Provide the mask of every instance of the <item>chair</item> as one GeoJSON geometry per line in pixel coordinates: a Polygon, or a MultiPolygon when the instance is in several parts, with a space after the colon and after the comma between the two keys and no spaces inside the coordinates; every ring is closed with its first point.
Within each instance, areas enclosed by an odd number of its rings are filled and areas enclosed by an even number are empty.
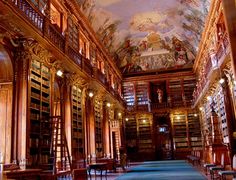
{"type": "Polygon", "coordinates": [[[225,176],[234,176],[235,179],[236,175],[236,153],[233,157],[232,168],[232,170],[220,171],[218,173],[220,177],[220,179],[225,179],[225,176]]]}
{"type": "Polygon", "coordinates": [[[211,177],[211,179],[214,179],[215,177],[215,173],[217,176],[217,172],[220,171],[224,170],[225,166],[225,157],[223,152],[221,155],[221,164],[217,166],[214,166],[209,168],[211,177]]]}
{"type": "Polygon", "coordinates": [[[213,153],[213,163],[208,163],[203,165],[204,168],[207,176],[208,172],[208,171],[210,167],[212,167],[216,166],[216,153],[213,153]]]}

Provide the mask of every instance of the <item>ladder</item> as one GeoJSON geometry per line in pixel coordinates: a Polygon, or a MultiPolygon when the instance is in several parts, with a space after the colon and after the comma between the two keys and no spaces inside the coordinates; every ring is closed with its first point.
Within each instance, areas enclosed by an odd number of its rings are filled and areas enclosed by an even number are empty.
{"type": "Polygon", "coordinates": [[[52,123],[52,136],[50,152],[52,161],[53,161],[53,175],[55,175],[65,172],[71,171],[71,158],[70,160],[68,145],[65,132],[65,126],[61,116],[53,116],[51,121],[52,123]]]}

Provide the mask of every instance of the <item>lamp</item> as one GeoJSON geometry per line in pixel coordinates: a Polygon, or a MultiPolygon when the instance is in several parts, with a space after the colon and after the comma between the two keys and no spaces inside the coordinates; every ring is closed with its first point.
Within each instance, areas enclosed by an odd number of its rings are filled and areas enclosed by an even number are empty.
{"type": "Polygon", "coordinates": [[[111,105],[108,101],[106,105],[107,107],[111,107],[111,105]]]}
{"type": "Polygon", "coordinates": [[[88,95],[89,95],[90,99],[91,98],[95,95],[94,94],[91,90],[88,95]]]}
{"type": "Polygon", "coordinates": [[[120,111],[118,114],[118,115],[120,118],[122,114],[121,113],[120,111]]]}
{"type": "Polygon", "coordinates": [[[203,107],[200,107],[199,110],[202,111],[203,109],[203,107]]]}
{"type": "Polygon", "coordinates": [[[223,84],[225,81],[224,77],[223,79],[222,77],[219,81],[220,84],[223,84]]]}
{"type": "Polygon", "coordinates": [[[59,70],[56,72],[57,76],[62,77],[63,73],[61,70],[59,70]]]}
{"type": "Polygon", "coordinates": [[[130,119],[126,118],[124,119],[127,121],[130,119]]]}
{"type": "Polygon", "coordinates": [[[209,101],[213,99],[212,98],[211,96],[207,96],[207,100],[209,101]]]}

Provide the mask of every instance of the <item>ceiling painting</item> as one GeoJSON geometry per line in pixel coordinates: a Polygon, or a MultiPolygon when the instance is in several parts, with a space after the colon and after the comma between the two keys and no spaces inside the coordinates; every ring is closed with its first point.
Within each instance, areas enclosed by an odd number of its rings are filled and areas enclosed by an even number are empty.
{"type": "Polygon", "coordinates": [[[129,73],[164,70],[172,68],[183,68],[192,67],[195,58],[198,45],[204,25],[205,19],[207,15],[210,3],[210,0],[134,0],[78,0],[82,10],[88,19],[101,41],[108,50],[123,73],[129,73]]]}

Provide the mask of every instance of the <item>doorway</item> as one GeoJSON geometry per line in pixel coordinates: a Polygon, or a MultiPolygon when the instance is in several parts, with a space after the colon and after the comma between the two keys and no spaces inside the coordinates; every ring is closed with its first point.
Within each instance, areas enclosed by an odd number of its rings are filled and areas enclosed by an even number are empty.
{"type": "Polygon", "coordinates": [[[173,145],[171,133],[171,125],[170,120],[169,113],[165,113],[163,114],[154,114],[154,124],[153,122],[154,137],[156,137],[154,142],[155,144],[155,148],[156,160],[169,160],[173,158],[173,145]]]}

